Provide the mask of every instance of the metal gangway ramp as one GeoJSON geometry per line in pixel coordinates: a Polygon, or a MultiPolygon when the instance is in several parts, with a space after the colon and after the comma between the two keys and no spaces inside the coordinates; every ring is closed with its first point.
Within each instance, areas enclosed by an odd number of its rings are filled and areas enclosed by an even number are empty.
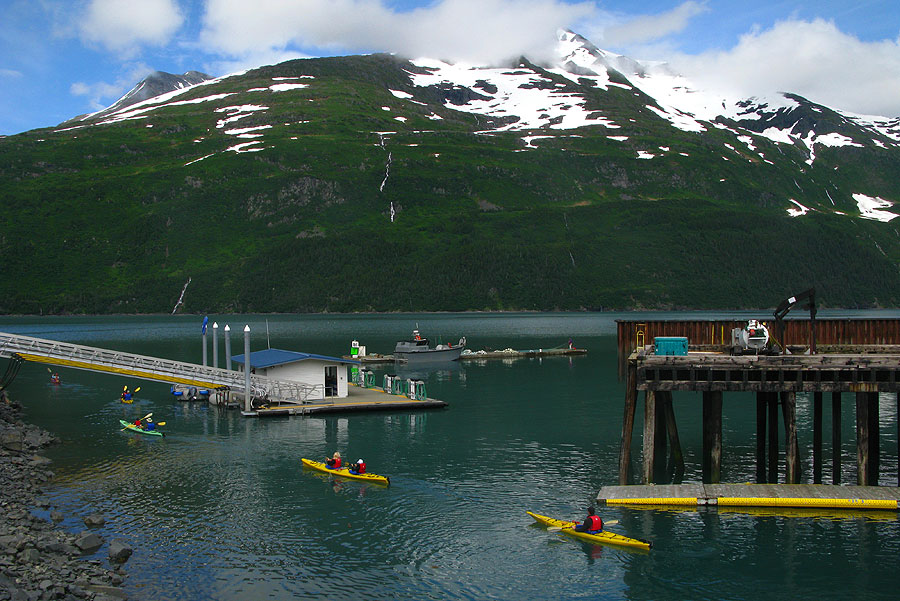
{"type": "MultiPolygon", "coordinates": [[[[246,387],[244,372],[235,371],[93,347],[0,332],[0,357],[114,374],[173,384],[182,384],[217,390],[232,390],[244,392],[246,387]]],[[[278,380],[251,374],[250,381],[250,397],[254,398],[301,403],[307,403],[324,397],[324,388],[286,380],[278,380]]]]}

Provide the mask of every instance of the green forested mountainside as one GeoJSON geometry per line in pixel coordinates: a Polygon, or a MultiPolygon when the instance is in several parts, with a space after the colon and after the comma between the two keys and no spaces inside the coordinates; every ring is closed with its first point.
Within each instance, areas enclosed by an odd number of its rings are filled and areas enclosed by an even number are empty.
{"type": "MultiPolygon", "coordinates": [[[[646,107],[653,99],[615,86],[605,91],[521,64],[585,97],[588,107],[624,126],[616,131],[594,125],[573,130],[495,131],[503,122],[452,109],[478,89],[414,87],[408,74],[417,67],[388,55],[290,61],[193,88],[176,99],[225,98],[157,107],[140,118],[104,124],[71,123],[0,139],[0,254],[0,313],[170,312],[190,277],[182,311],[201,312],[425,311],[771,307],[792,294],[815,285],[820,304],[832,307],[894,307],[900,305],[900,219],[885,223],[860,217],[853,193],[900,200],[900,153],[895,145],[818,146],[811,166],[805,149],[756,137],[754,143],[769,161],[747,151],[728,130],[711,127],[703,133],[680,131],[646,107]],[[227,130],[264,127],[254,152],[226,150],[249,140],[227,130]],[[308,88],[280,92],[260,91],[281,78],[303,76],[308,88]],[[216,125],[246,105],[263,107],[232,123],[216,125]],[[790,198],[813,210],[800,217],[789,217],[790,198]],[[396,97],[391,90],[410,93],[416,102],[396,97]],[[652,160],[637,158],[640,150],[656,152],[652,160]],[[525,144],[524,135],[547,136],[525,144]]],[[[826,111],[810,117],[848,127],[839,117],[826,111]]]]}

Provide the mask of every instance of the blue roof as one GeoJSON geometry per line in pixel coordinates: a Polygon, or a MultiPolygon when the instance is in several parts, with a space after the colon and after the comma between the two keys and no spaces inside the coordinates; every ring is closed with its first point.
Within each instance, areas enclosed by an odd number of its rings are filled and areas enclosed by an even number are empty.
{"type": "MultiPolygon", "coordinates": [[[[322,355],[275,349],[267,349],[250,353],[250,360],[251,368],[267,368],[306,360],[310,359],[347,364],[358,364],[361,362],[352,360],[322,355]]],[[[237,363],[243,366],[244,360],[244,354],[232,356],[232,361],[237,363]]]]}

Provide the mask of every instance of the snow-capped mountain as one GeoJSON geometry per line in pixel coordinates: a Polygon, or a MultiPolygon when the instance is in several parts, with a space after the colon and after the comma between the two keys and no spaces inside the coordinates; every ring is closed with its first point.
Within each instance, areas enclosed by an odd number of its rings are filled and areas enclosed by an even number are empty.
{"type": "Polygon", "coordinates": [[[191,70],[179,75],[158,71],[151,73],[117,101],[105,109],[92,113],[80,116],[66,122],[68,124],[74,122],[101,118],[119,112],[132,105],[178,90],[183,90],[211,79],[210,76],[198,71],[191,70]]]}
{"type": "Polygon", "coordinates": [[[21,299],[16,290],[43,290],[47,270],[85,279],[63,295],[16,301],[13,311],[28,302],[84,310],[83,287],[99,291],[92,310],[157,309],[168,285],[182,290],[185,276],[205,275],[213,305],[256,310],[318,310],[642,307],[759,307],[813,284],[832,303],[850,307],[900,303],[898,212],[900,155],[898,119],[849,115],[793,94],[739,99],[698,87],[664,63],[649,63],[605,52],[571,31],[559,34],[559,60],[537,65],[525,57],[506,65],[474,66],[382,54],[295,60],[195,83],[179,81],[154,89],[145,82],[110,108],[62,125],[0,140],[0,187],[17,230],[0,237],[0,251],[18,259],[18,289],[0,289],[0,298],[21,299]],[[341,264],[363,293],[341,296],[332,266],[341,264]],[[57,259],[71,248],[87,249],[60,273],[57,259]],[[122,291],[139,284],[150,293],[135,300],[122,291]],[[86,215],[77,228],[54,216],[86,215]],[[373,265],[373,256],[391,257],[390,265],[373,265]],[[185,244],[187,240],[220,240],[214,245],[185,244]],[[308,278],[281,277],[313,270],[308,278]]]}
{"type": "MultiPolygon", "coordinates": [[[[834,110],[791,93],[747,98],[739,98],[700,88],[662,62],[640,61],[605,51],[572,31],[559,31],[556,64],[537,66],[523,57],[516,65],[501,67],[471,66],[424,58],[408,61],[407,86],[389,86],[390,93],[399,101],[407,102],[434,123],[444,119],[447,110],[477,115],[481,134],[520,133],[524,150],[533,150],[550,138],[585,135],[585,127],[613,142],[637,144],[632,133],[648,120],[663,119],[678,132],[706,135],[714,131],[731,138],[723,143],[723,158],[757,161],[774,166],[772,152],[791,147],[805,156],[797,170],[810,168],[823,148],[900,148],[900,118],[861,116],[834,110]]],[[[109,108],[64,124],[86,123],[101,124],[144,118],[162,108],[189,103],[214,104],[238,93],[233,91],[196,95],[197,83],[205,86],[237,78],[244,73],[214,79],[192,70],[180,76],[158,72],[147,78],[109,108]]],[[[265,132],[276,124],[243,129],[229,125],[252,115],[256,121],[266,114],[267,106],[245,103],[234,107],[216,108],[216,127],[235,137],[251,140],[229,146],[226,151],[255,152],[264,148],[265,132]]],[[[315,84],[309,75],[298,77],[273,77],[270,85],[252,87],[243,94],[305,91],[315,84]]],[[[668,155],[688,156],[688,150],[664,139],[634,149],[636,158],[647,160],[668,155]]],[[[870,191],[853,191],[872,201],[857,202],[860,214],[888,221],[895,214],[884,211],[874,214],[866,208],[874,203],[884,209],[893,203],[870,191]]],[[[784,201],[788,214],[805,214],[811,209],[791,197],[784,201]]],[[[827,190],[822,201],[836,204],[827,190]]],[[[408,118],[396,115],[395,121],[403,124],[408,118]]]]}

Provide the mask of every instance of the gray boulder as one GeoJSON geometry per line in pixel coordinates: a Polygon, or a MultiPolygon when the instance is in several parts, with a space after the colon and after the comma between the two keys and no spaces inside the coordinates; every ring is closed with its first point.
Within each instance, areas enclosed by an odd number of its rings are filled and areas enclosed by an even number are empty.
{"type": "Polygon", "coordinates": [[[109,549],[109,557],[112,562],[123,563],[128,560],[133,552],[133,547],[126,540],[120,539],[114,539],[110,542],[109,549]]]}
{"type": "Polygon", "coordinates": [[[80,549],[81,551],[87,553],[96,550],[103,544],[103,540],[96,534],[92,532],[85,531],[75,537],[74,545],[80,549]]]}
{"type": "Polygon", "coordinates": [[[21,432],[17,430],[5,430],[0,433],[0,446],[11,451],[20,452],[23,450],[23,436],[21,432]]]}
{"type": "Polygon", "coordinates": [[[91,528],[103,526],[105,523],[105,518],[99,514],[94,513],[84,518],[84,522],[86,526],[91,528]]]}

